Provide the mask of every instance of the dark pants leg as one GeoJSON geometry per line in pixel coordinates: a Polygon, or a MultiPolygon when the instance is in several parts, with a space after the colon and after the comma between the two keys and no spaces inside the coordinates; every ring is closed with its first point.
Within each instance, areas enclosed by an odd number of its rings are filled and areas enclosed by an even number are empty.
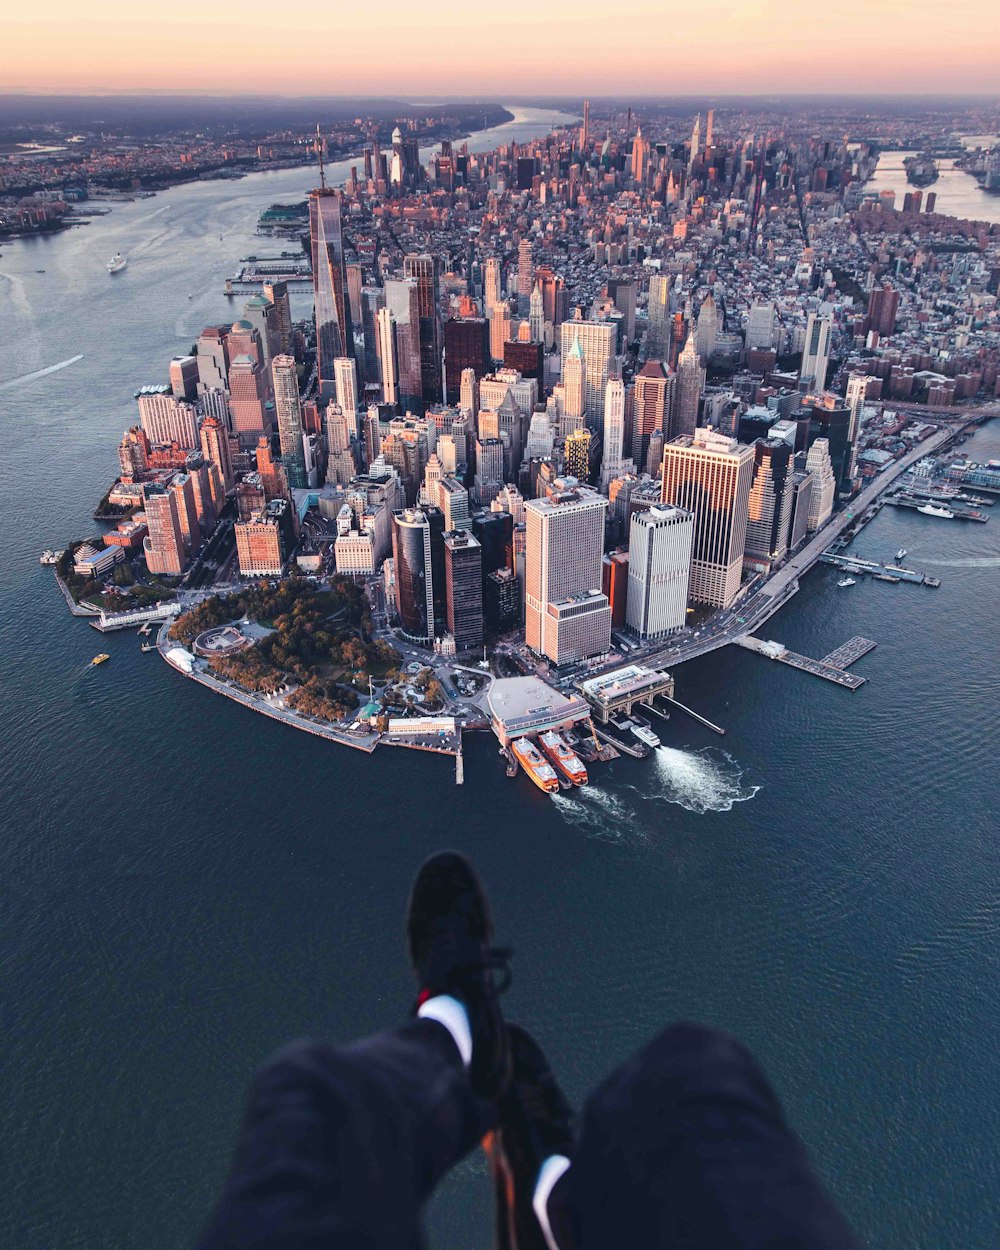
{"type": "Polygon", "coordinates": [[[217,1207],[198,1245],[202,1250],[396,1250],[419,1244],[419,1210],[445,1172],[466,1154],[493,1125],[494,1112],[474,1094],[452,1038],[441,1024],[417,1018],[400,1027],[343,1049],[316,1042],[297,1042],[278,1053],[256,1076],[230,1175],[217,1207]]]}
{"type": "Polygon", "coordinates": [[[601,1085],[586,1104],[574,1164],[553,1193],[549,1209],[569,1204],[576,1250],[600,1250],[623,1245],[673,1250],[851,1250],[859,1244],[811,1168],[804,1147],[785,1122],[779,1102],[752,1056],[728,1035],[695,1025],[681,1024],[666,1030],[601,1085]]]}

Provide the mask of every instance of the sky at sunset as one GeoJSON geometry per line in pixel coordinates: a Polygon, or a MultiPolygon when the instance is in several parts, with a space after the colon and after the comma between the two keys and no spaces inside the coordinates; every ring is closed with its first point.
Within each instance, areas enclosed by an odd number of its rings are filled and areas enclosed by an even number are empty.
{"type": "Polygon", "coordinates": [[[605,0],[549,0],[544,5],[517,0],[486,6],[448,0],[386,0],[370,5],[314,0],[278,6],[271,0],[241,0],[237,4],[181,6],[118,0],[49,0],[43,5],[20,4],[0,21],[0,90],[69,94],[143,90],[300,95],[536,95],[837,92],[891,93],[998,92],[1000,5],[994,0],[822,0],[794,5],[785,0],[696,0],[676,4],[605,0]]]}

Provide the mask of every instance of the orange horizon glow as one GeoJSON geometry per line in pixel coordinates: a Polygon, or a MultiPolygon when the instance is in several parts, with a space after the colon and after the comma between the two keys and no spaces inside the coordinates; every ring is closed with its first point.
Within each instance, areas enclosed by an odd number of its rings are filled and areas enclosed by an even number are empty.
{"type": "Polygon", "coordinates": [[[552,0],[544,7],[519,0],[481,12],[455,0],[432,4],[386,0],[372,8],[335,6],[310,0],[284,10],[258,0],[223,9],[137,6],[130,0],[93,0],[89,5],[52,0],[35,14],[22,10],[4,19],[0,60],[0,92],[42,94],[166,94],[401,97],[644,96],[768,94],[997,94],[1000,6],[983,0],[943,7],[938,0],[824,0],[809,11],[774,0],[699,0],[668,12],[664,3],[552,0]]]}

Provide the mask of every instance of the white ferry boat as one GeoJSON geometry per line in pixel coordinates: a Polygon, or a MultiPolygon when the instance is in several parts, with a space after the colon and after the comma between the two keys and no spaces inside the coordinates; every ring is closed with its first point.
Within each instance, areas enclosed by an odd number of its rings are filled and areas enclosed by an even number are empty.
{"type": "Polygon", "coordinates": [[[654,731],[647,724],[637,720],[633,720],[630,727],[633,735],[640,741],[652,749],[656,749],[661,745],[661,741],[654,731]]]}
{"type": "Polygon", "coordinates": [[[840,588],[850,587],[856,584],[856,580],[850,577],[845,577],[838,580],[837,585],[840,588]]]}
{"type": "Polygon", "coordinates": [[[128,262],[127,258],[119,252],[116,252],[112,258],[108,262],[106,267],[109,273],[113,274],[122,270],[127,266],[128,262]]]}
{"type": "Polygon", "coordinates": [[[943,519],[955,519],[955,513],[946,507],[938,506],[932,503],[928,503],[917,508],[916,511],[922,514],[943,519]]]}

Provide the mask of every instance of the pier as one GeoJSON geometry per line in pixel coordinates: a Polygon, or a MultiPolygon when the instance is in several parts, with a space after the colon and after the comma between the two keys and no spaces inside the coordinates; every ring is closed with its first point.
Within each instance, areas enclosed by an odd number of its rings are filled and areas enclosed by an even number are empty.
{"type": "MultiPolygon", "coordinates": [[[[712,731],[720,735],[725,735],[725,729],[715,724],[670,696],[664,694],[660,696],[665,702],[681,711],[712,731]]],[[[661,715],[653,706],[649,704],[649,710],[656,712],[661,715]]]]}
{"type": "Polygon", "coordinates": [[[949,509],[952,513],[954,519],[983,523],[988,521],[989,517],[975,510],[966,510],[958,509],[953,506],[953,499],[938,499],[918,498],[912,499],[897,495],[885,497],[884,503],[897,507],[918,510],[930,502],[949,509]]]}
{"type": "Polygon", "coordinates": [[[838,669],[845,669],[875,648],[878,644],[873,640],[861,636],[855,636],[823,658],[822,663],[838,669]]]}
{"type": "Polygon", "coordinates": [[[93,619],[89,622],[92,627],[103,633],[140,626],[146,623],[154,623],[166,621],[180,613],[180,604],[171,602],[136,611],[112,614],[102,611],[97,619],[93,619]]]}
{"type": "MultiPolygon", "coordinates": [[[[867,680],[828,663],[824,660],[817,660],[789,651],[783,644],[746,635],[733,640],[735,644],[772,660],[783,663],[831,682],[854,692],[867,680]]],[[[857,640],[853,639],[838,650],[844,650],[857,640]]]]}
{"type": "Polygon", "coordinates": [[[832,565],[849,574],[870,574],[882,580],[887,579],[925,585],[931,588],[939,588],[940,580],[924,573],[904,567],[895,563],[885,564],[869,561],[827,550],[818,557],[821,562],[832,565]]]}

